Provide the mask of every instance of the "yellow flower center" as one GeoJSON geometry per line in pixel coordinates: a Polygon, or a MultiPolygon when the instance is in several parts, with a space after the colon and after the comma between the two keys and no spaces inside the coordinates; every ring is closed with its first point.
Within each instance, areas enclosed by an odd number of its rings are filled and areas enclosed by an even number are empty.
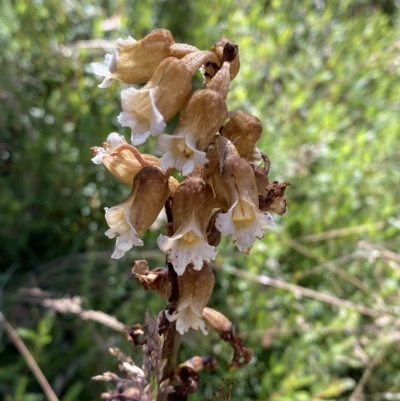
{"type": "Polygon", "coordinates": [[[192,243],[197,239],[197,235],[195,234],[193,230],[190,230],[189,232],[182,236],[183,237],[181,238],[190,243],[192,243]]]}
{"type": "Polygon", "coordinates": [[[194,153],[186,144],[186,142],[184,138],[181,138],[178,143],[177,145],[177,149],[187,157],[188,157],[194,153]]]}
{"type": "Polygon", "coordinates": [[[253,206],[247,203],[240,200],[239,200],[236,206],[234,207],[232,216],[233,222],[236,222],[249,221],[253,220],[255,215],[253,206]]]}

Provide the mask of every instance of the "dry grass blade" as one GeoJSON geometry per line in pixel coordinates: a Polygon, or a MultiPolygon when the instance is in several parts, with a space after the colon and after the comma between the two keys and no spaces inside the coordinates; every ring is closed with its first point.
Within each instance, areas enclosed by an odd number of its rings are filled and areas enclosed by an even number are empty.
{"type": "Polygon", "coordinates": [[[350,235],[359,234],[370,231],[384,229],[388,223],[382,221],[374,223],[370,224],[364,224],[351,227],[347,227],[339,229],[331,230],[316,234],[307,235],[299,238],[300,241],[305,242],[314,242],[346,236],[350,235]]]}
{"type": "Polygon", "coordinates": [[[47,308],[55,310],[61,314],[72,313],[78,315],[83,320],[92,320],[119,332],[123,332],[125,329],[125,325],[114,317],[98,310],[84,310],[81,305],[83,300],[78,296],[53,299],[49,297],[49,293],[44,292],[38,288],[20,288],[21,300],[30,303],[38,303],[47,308]]]}
{"type": "Polygon", "coordinates": [[[326,268],[330,270],[350,283],[361,290],[368,292],[369,290],[368,286],[367,286],[357,278],[353,276],[347,272],[335,263],[331,261],[325,259],[317,255],[309,249],[303,245],[296,241],[291,239],[284,240],[287,244],[298,252],[311,259],[315,260],[326,268]]]}
{"type": "Polygon", "coordinates": [[[42,389],[49,401],[58,401],[57,397],[40,368],[20,337],[9,322],[6,319],[0,311],[0,322],[4,327],[9,337],[16,347],[22,356],[40,385],[42,389]]]}
{"type": "Polygon", "coordinates": [[[363,314],[376,318],[390,314],[386,311],[377,310],[339,298],[334,296],[296,285],[288,283],[282,280],[274,279],[264,275],[259,275],[237,269],[233,267],[223,267],[222,270],[227,273],[234,275],[234,276],[277,288],[283,289],[288,291],[325,302],[336,306],[343,307],[355,310],[363,314]]]}
{"type": "Polygon", "coordinates": [[[361,378],[349,398],[349,401],[362,401],[366,398],[363,393],[365,386],[371,377],[374,371],[383,360],[388,349],[392,345],[400,341],[399,332],[395,331],[400,321],[399,318],[392,327],[391,334],[387,340],[371,359],[366,368],[361,378]]]}

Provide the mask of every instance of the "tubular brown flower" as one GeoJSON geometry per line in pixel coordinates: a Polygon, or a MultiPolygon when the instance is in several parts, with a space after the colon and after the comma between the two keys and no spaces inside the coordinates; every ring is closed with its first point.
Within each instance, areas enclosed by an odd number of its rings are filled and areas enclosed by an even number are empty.
{"type": "Polygon", "coordinates": [[[110,229],[104,234],[111,238],[118,236],[115,249],[111,257],[117,259],[121,258],[133,245],[142,246],[143,242],[138,236],[149,228],[155,220],[163,207],[168,196],[168,180],[164,174],[157,168],[152,166],[148,166],[143,168],[135,175],[132,192],[129,196],[122,204],[109,208],[105,208],[106,213],[105,217],[110,229]]]}
{"type": "MultiPolygon", "coordinates": [[[[220,169],[214,169],[212,176],[213,185],[216,196],[225,213],[220,213],[216,219],[215,226],[222,234],[229,235],[230,239],[235,243],[240,251],[248,254],[256,238],[262,239],[264,235],[264,229],[273,225],[273,221],[272,216],[268,213],[263,213],[259,210],[259,206],[257,186],[253,170],[248,162],[244,159],[236,155],[230,155],[227,157],[223,152],[219,155],[221,159],[220,169]]],[[[216,147],[216,149],[222,151],[224,147],[216,147]]],[[[223,143],[223,139],[219,140],[223,143]]]]}
{"type": "Polygon", "coordinates": [[[182,334],[186,332],[190,329],[198,330],[199,328],[206,336],[208,332],[202,317],[203,310],[207,304],[212,293],[214,285],[214,274],[206,262],[201,270],[196,270],[190,265],[186,268],[185,272],[182,276],[178,276],[178,280],[180,299],[173,312],[166,310],[166,318],[171,321],[176,321],[176,330],[182,334]]]}
{"type": "Polygon", "coordinates": [[[114,79],[119,80],[125,83],[132,84],[147,82],[151,77],[163,59],[171,56],[181,58],[190,53],[198,50],[196,47],[185,44],[176,44],[170,31],[161,28],[153,31],[142,39],[137,41],[129,36],[128,39],[118,39],[116,43],[116,49],[113,55],[107,54],[105,57],[105,63],[92,63],[92,67],[95,74],[100,76],[104,76],[104,81],[98,86],[104,88],[109,87],[114,79]]]}
{"type": "Polygon", "coordinates": [[[132,150],[135,148],[128,144],[123,136],[116,133],[111,133],[108,137],[106,142],[104,142],[103,147],[92,147],[95,157],[91,160],[96,164],[102,164],[120,181],[130,186],[133,186],[133,178],[140,169],[147,165],[156,165],[159,160],[157,157],[149,154],[141,154],[132,150]]]}
{"type": "Polygon", "coordinates": [[[223,95],[216,91],[209,89],[196,91],[185,106],[182,111],[178,125],[173,135],[161,134],[156,142],[156,146],[163,154],[160,160],[160,167],[165,170],[170,167],[174,167],[181,171],[181,175],[187,175],[191,173],[195,167],[208,162],[205,151],[225,119],[227,114],[227,107],[223,95]]]}
{"type": "Polygon", "coordinates": [[[214,246],[208,245],[206,231],[211,212],[213,200],[213,195],[211,187],[200,177],[194,176],[188,178],[180,184],[174,195],[173,204],[173,235],[169,237],[165,235],[160,235],[157,240],[158,245],[160,249],[167,253],[167,258],[172,264],[178,275],[182,275],[190,262],[195,270],[200,270],[203,265],[203,260],[207,260],[214,259],[217,252],[214,246]]]}

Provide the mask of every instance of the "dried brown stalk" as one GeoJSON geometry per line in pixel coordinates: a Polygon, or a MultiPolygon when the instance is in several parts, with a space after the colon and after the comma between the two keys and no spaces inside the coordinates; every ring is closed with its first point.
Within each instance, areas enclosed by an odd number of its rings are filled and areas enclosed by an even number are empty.
{"type": "Polygon", "coordinates": [[[59,401],[57,397],[43,373],[42,371],[18,334],[0,311],[0,322],[4,327],[9,337],[16,347],[20,353],[33,374],[37,380],[42,389],[49,401],[59,401]]]}

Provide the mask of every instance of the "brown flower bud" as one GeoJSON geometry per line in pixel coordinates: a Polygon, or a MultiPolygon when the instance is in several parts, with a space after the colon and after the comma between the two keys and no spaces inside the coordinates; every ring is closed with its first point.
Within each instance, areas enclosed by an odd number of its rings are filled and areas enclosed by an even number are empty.
{"type": "Polygon", "coordinates": [[[230,62],[224,62],[220,70],[216,74],[212,80],[207,84],[207,89],[213,90],[217,92],[226,100],[230,87],[230,74],[229,70],[230,62]]]}
{"type": "Polygon", "coordinates": [[[247,203],[258,204],[258,196],[257,187],[253,171],[249,163],[244,159],[237,155],[237,151],[231,142],[222,137],[218,137],[215,142],[215,148],[220,158],[219,168],[213,170],[212,177],[213,186],[217,199],[226,211],[238,198],[246,199],[247,203]]]}
{"type": "Polygon", "coordinates": [[[164,174],[158,168],[151,166],[143,168],[135,177],[133,185],[133,193],[135,193],[135,198],[130,207],[130,220],[139,235],[145,231],[151,226],[163,207],[168,196],[169,190],[168,185],[168,181],[164,174]]]}
{"type": "Polygon", "coordinates": [[[194,219],[196,222],[196,230],[203,235],[205,234],[209,219],[211,214],[213,199],[213,195],[211,187],[200,177],[196,176],[191,176],[180,184],[173,203],[173,224],[174,234],[185,229],[186,226],[191,226],[194,219]]]}
{"type": "Polygon", "coordinates": [[[262,130],[261,121],[256,117],[250,114],[244,113],[242,111],[228,112],[229,121],[220,129],[220,134],[229,139],[235,146],[240,156],[244,158],[251,163],[259,163],[261,160],[261,155],[258,149],[256,149],[256,143],[260,137],[262,130]]]}
{"type": "Polygon", "coordinates": [[[230,80],[232,80],[236,77],[238,73],[240,68],[239,51],[238,46],[234,42],[229,39],[223,38],[214,44],[210,49],[210,51],[214,52],[217,56],[220,61],[219,63],[215,63],[211,62],[207,63],[205,67],[204,72],[205,81],[208,82],[213,79],[213,78],[219,69],[226,61],[230,63],[230,80]]]}
{"type": "Polygon", "coordinates": [[[230,364],[231,370],[235,370],[243,366],[248,364],[251,360],[252,356],[252,352],[247,348],[244,345],[241,338],[237,335],[234,334],[233,326],[232,322],[228,319],[221,313],[209,307],[204,307],[202,316],[207,322],[219,335],[221,339],[227,342],[231,345],[234,350],[234,355],[231,363],[230,364]]]}
{"type": "Polygon", "coordinates": [[[130,186],[133,186],[133,178],[140,169],[147,165],[156,165],[159,159],[155,156],[147,154],[140,154],[132,145],[128,145],[124,137],[116,133],[111,133],[108,137],[107,142],[104,142],[103,147],[92,147],[95,157],[91,160],[96,164],[102,164],[120,181],[130,186]]]}
{"type": "Polygon", "coordinates": [[[177,366],[177,369],[174,371],[178,371],[184,367],[190,368],[197,373],[204,369],[213,370],[217,367],[217,362],[214,357],[210,356],[194,356],[192,358],[177,366]]]}
{"type": "Polygon", "coordinates": [[[221,313],[209,307],[205,307],[203,310],[202,316],[207,322],[220,336],[224,341],[228,341],[233,333],[233,323],[225,316],[221,313]]]}
{"type": "MultiPolygon", "coordinates": [[[[206,180],[212,184],[212,177],[213,173],[217,174],[217,175],[223,171],[224,164],[227,157],[233,155],[239,155],[234,145],[228,139],[223,137],[217,134],[214,138],[214,143],[211,144],[207,150],[207,156],[208,162],[205,166],[204,171],[204,176],[206,180]]],[[[214,208],[223,207],[218,205],[218,199],[215,199],[214,208]]]]}

